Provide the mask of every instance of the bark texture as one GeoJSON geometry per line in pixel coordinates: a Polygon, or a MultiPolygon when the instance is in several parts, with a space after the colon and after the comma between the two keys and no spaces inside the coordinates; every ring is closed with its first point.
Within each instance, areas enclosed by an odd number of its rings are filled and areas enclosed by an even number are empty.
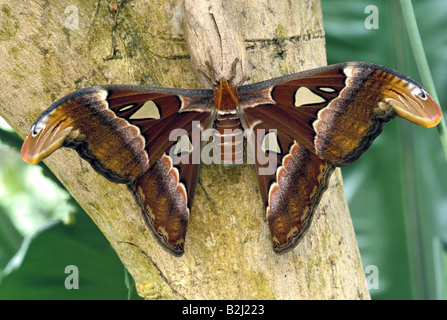
{"type": "MultiPolygon", "coordinates": [[[[148,299],[172,298],[177,299],[368,299],[369,295],[350,217],[343,191],[340,171],[336,170],[314,216],[312,225],[302,241],[292,252],[276,256],[271,247],[271,241],[253,165],[243,165],[233,170],[217,165],[202,165],[186,241],[186,253],[180,258],[175,258],[160,248],[147,230],[132,196],[124,185],[113,184],[97,174],[72,150],[63,149],[56,152],[45,162],[77,200],[105,235],[135,279],[139,294],[148,299]]],[[[197,82],[191,67],[190,56],[184,39],[181,4],[175,0],[131,1],[118,1],[118,12],[110,12],[111,1],[14,1],[0,0],[0,51],[1,79],[0,114],[23,138],[39,114],[57,99],[77,89],[97,84],[121,83],[190,88],[203,87],[197,82]]],[[[322,15],[319,1],[272,1],[226,0],[223,5],[246,50],[246,55],[253,82],[312,68],[326,64],[322,15]]]]}

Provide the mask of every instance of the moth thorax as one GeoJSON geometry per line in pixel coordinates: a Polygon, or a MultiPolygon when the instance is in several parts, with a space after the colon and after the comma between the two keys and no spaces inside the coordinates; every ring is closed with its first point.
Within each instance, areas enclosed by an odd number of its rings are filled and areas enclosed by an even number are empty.
{"type": "Polygon", "coordinates": [[[213,132],[213,138],[215,145],[216,156],[220,159],[221,163],[227,166],[238,165],[243,163],[244,132],[237,114],[232,112],[220,112],[215,123],[215,129],[213,132]]]}
{"type": "Polygon", "coordinates": [[[237,88],[229,82],[224,78],[221,78],[219,84],[214,88],[215,103],[219,111],[230,111],[235,110],[238,104],[238,97],[237,88]]]}

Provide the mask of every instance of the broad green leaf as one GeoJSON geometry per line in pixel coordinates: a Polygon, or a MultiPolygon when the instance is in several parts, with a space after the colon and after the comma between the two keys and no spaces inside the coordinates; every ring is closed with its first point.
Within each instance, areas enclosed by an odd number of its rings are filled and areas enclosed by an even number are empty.
{"type": "Polygon", "coordinates": [[[119,299],[138,298],[134,290],[129,295],[125,277],[124,268],[117,256],[104,237],[86,214],[80,210],[75,214],[75,221],[67,226],[58,220],[49,222],[34,234],[26,238],[20,250],[4,271],[0,286],[0,299],[119,299]],[[71,287],[78,281],[78,290],[71,287]]]}

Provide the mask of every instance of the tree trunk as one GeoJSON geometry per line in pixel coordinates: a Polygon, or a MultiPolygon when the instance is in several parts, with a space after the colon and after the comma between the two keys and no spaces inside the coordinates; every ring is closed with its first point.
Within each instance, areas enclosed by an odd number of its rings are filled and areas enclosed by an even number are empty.
{"type": "MultiPolygon", "coordinates": [[[[340,170],[336,170],[315,214],[311,227],[297,247],[292,252],[282,255],[274,254],[253,165],[243,165],[233,170],[219,165],[202,165],[186,239],[185,254],[177,259],[162,249],[147,230],[133,197],[125,186],[112,183],[94,172],[88,163],[80,159],[73,150],[63,149],[50,156],[45,162],[95,222],[108,239],[135,280],[139,294],[146,299],[172,298],[177,299],[368,299],[369,295],[352,225],[343,191],[340,170]]],[[[121,83],[190,88],[200,87],[191,68],[190,57],[184,40],[180,6],[177,1],[155,0],[118,1],[118,11],[112,13],[109,1],[73,1],[74,5],[68,6],[66,1],[15,1],[13,6],[7,1],[1,0],[2,45],[0,49],[1,79],[0,114],[23,138],[39,114],[57,99],[77,89],[98,84],[121,83]]],[[[222,4],[244,44],[253,82],[321,66],[326,64],[321,6],[319,1],[269,1],[227,0],[222,4]]]]}

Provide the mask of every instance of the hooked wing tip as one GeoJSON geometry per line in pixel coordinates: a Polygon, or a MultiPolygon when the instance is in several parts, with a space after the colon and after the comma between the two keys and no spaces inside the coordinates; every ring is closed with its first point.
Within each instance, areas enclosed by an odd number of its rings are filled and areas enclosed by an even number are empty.
{"type": "Polygon", "coordinates": [[[21,151],[21,156],[24,161],[30,164],[36,164],[42,160],[42,157],[39,156],[39,152],[35,152],[38,151],[34,148],[33,148],[32,144],[29,140],[29,136],[27,136],[22,146],[21,151]]]}
{"type": "Polygon", "coordinates": [[[398,115],[416,124],[424,127],[429,128],[433,127],[439,124],[442,118],[442,112],[440,107],[432,97],[426,93],[424,103],[412,105],[408,105],[404,107],[400,106],[395,106],[395,110],[398,115]]]}
{"type": "Polygon", "coordinates": [[[57,130],[43,131],[35,135],[33,134],[33,130],[27,135],[21,149],[21,155],[24,161],[30,164],[36,164],[50,155],[59,148],[63,145],[66,138],[72,130],[71,126],[61,130],[57,130]]]}

